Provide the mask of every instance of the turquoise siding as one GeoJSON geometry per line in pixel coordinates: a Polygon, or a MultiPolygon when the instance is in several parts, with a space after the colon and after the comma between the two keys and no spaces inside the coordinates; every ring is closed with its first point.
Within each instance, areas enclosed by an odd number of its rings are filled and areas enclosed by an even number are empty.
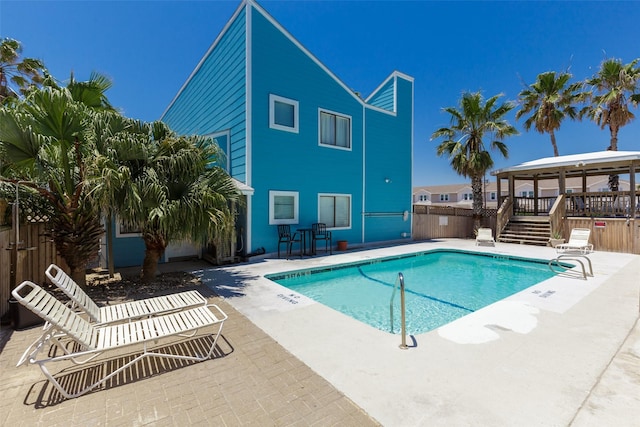
{"type": "Polygon", "coordinates": [[[400,239],[403,233],[411,233],[411,222],[402,220],[403,211],[411,212],[412,172],[412,155],[413,83],[400,77],[395,77],[398,103],[396,115],[388,114],[367,108],[366,117],[366,148],[365,241],[371,242],[400,239]]]}
{"type": "MultiPolygon", "coordinates": [[[[113,257],[115,267],[123,267],[142,266],[145,253],[145,245],[143,239],[140,237],[116,237],[116,226],[112,227],[113,257]]],[[[159,261],[162,262],[163,258],[159,261]]]]}
{"type": "MultiPolygon", "coordinates": [[[[174,102],[167,110],[162,118],[172,129],[180,134],[196,134],[203,135],[230,129],[231,137],[231,153],[226,153],[230,161],[231,175],[242,182],[246,181],[246,63],[245,59],[246,39],[246,28],[245,9],[243,9],[220,38],[214,48],[204,59],[201,65],[188,82],[174,102]]],[[[225,144],[222,150],[228,150],[225,144]]]]}
{"type": "Polygon", "coordinates": [[[394,97],[395,91],[395,80],[392,76],[388,81],[383,84],[377,91],[368,98],[367,103],[370,105],[374,106],[393,112],[395,111],[394,97]]]}
{"type": "Polygon", "coordinates": [[[352,214],[351,229],[333,231],[334,240],[343,239],[360,243],[362,234],[360,216],[362,205],[362,194],[363,106],[359,101],[263,16],[255,10],[252,19],[252,118],[252,186],[255,190],[252,213],[252,248],[264,247],[269,251],[276,251],[277,235],[277,226],[268,224],[269,190],[294,191],[299,192],[299,224],[291,227],[308,227],[318,220],[318,193],[350,194],[352,198],[352,214]],[[319,146],[318,139],[319,108],[351,116],[352,146],[350,151],[319,146]],[[299,134],[269,128],[269,97],[270,93],[299,101],[299,134]]]}
{"type": "MultiPolygon", "coordinates": [[[[218,142],[228,158],[230,166],[230,174],[239,180],[244,182],[246,178],[246,50],[246,28],[245,11],[241,10],[234,20],[220,37],[214,49],[203,59],[202,63],[161,118],[173,130],[180,134],[190,135],[194,134],[205,135],[223,131],[230,131],[230,151],[225,136],[218,138],[218,142]]],[[[141,265],[144,257],[144,243],[140,237],[117,238],[113,237],[114,262],[117,267],[141,265]]]]}
{"type": "Polygon", "coordinates": [[[351,195],[351,223],[349,228],[333,230],[334,246],[337,240],[346,240],[353,244],[397,240],[411,231],[410,222],[403,219],[402,212],[411,210],[412,138],[413,114],[413,80],[395,72],[380,85],[368,99],[366,104],[307,52],[257,4],[242,3],[233,19],[161,118],[180,134],[229,132],[230,146],[228,151],[224,135],[217,140],[230,157],[230,175],[254,188],[247,211],[245,252],[264,247],[268,253],[277,251],[277,226],[269,224],[269,191],[297,191],[299,203],[299,221],[292,229],[307,227],[318,220],[319,194],[351,195]],[[351,147],[347,150],[319,145],[319,110],[325,110],[351,118],[351,147]],[[270,94],[298,101],[298,133],[269,128],[270,94]]]}

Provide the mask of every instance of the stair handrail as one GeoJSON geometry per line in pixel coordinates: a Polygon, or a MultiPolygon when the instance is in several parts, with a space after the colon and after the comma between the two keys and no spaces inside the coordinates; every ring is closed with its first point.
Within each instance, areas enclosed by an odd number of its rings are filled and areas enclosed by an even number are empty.
{"type": "Polygon", "coordinates": [[[551,236],[558,235],[564,236],[564,223],[563,219],[566,214],[566,205],[565,200],[566,198],[564,194],[560,194],[555,201],[551,208],[549,212],[549,216],[550,228],[551,236]]]}
{"type": "Polygon", "coordinates": [[[513,198],[508,196],[503,201],[497,212],[496,225],[496,238],[498,238],[506,226],[513,214],[513,198]]]}

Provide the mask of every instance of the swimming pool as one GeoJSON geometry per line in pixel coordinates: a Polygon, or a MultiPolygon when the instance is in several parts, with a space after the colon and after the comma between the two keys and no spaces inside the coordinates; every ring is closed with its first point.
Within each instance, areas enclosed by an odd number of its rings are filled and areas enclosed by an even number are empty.
{"type": "Polygon", "coordinates": [[[267,275],[266,278],[363,322],[386,332],[400,333],[399,294],[395,296],[393,323],[391,325],[390,299],[399,272],[403,273],[406,292],[406,310],[407,334],[417,334],[427,332],[556,275],[549,268],[546,260],[451,250],[435,250],[406,255],[297,271],[267,275]]]}

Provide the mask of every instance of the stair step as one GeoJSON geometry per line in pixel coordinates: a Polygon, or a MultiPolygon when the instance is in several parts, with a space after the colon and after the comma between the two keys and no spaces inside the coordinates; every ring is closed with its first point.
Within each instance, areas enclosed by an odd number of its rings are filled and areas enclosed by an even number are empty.
{"type": "Polygon", "coordinates": [[[538,246],[547,246],[551,233],[551,229],[549,217],[531,216],[513,216],[497,238],[497,241],[507,243],[535,245],[538,246]]]}
{"type": "Polygon", "coordinates": [[[498,238],[499,243],[500,242],[507,243],[513,243],[526,244],[542,246],[547,246],[548,242],[546,239],[545,241],[539,240],[522,239],[518,238],[503,238],[502,237],[498,238]]]}
{"type": "Polygon", "coordinates": [[[533,240],[544,240],[545,242],[549,240],[549,235],[547,234],[542,235],[538,234],[532,234],[514,233],[510,233],[506,232],[508,233],[501,233],[500,235],[501,237],[510,238],[514,238],[516,239],[521,238],[533,240]]]}

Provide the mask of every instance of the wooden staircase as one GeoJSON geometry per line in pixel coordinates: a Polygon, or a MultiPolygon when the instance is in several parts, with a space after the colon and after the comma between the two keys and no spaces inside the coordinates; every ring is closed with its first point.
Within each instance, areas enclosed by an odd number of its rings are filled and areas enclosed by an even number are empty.
{"type": "Polygon", "coordinates": [[[550,221],[548,216],[513,216],[496,239],[500,242],[526,244],[530,245],[547,246],[551,233],[551,228],[550,221]]]}

